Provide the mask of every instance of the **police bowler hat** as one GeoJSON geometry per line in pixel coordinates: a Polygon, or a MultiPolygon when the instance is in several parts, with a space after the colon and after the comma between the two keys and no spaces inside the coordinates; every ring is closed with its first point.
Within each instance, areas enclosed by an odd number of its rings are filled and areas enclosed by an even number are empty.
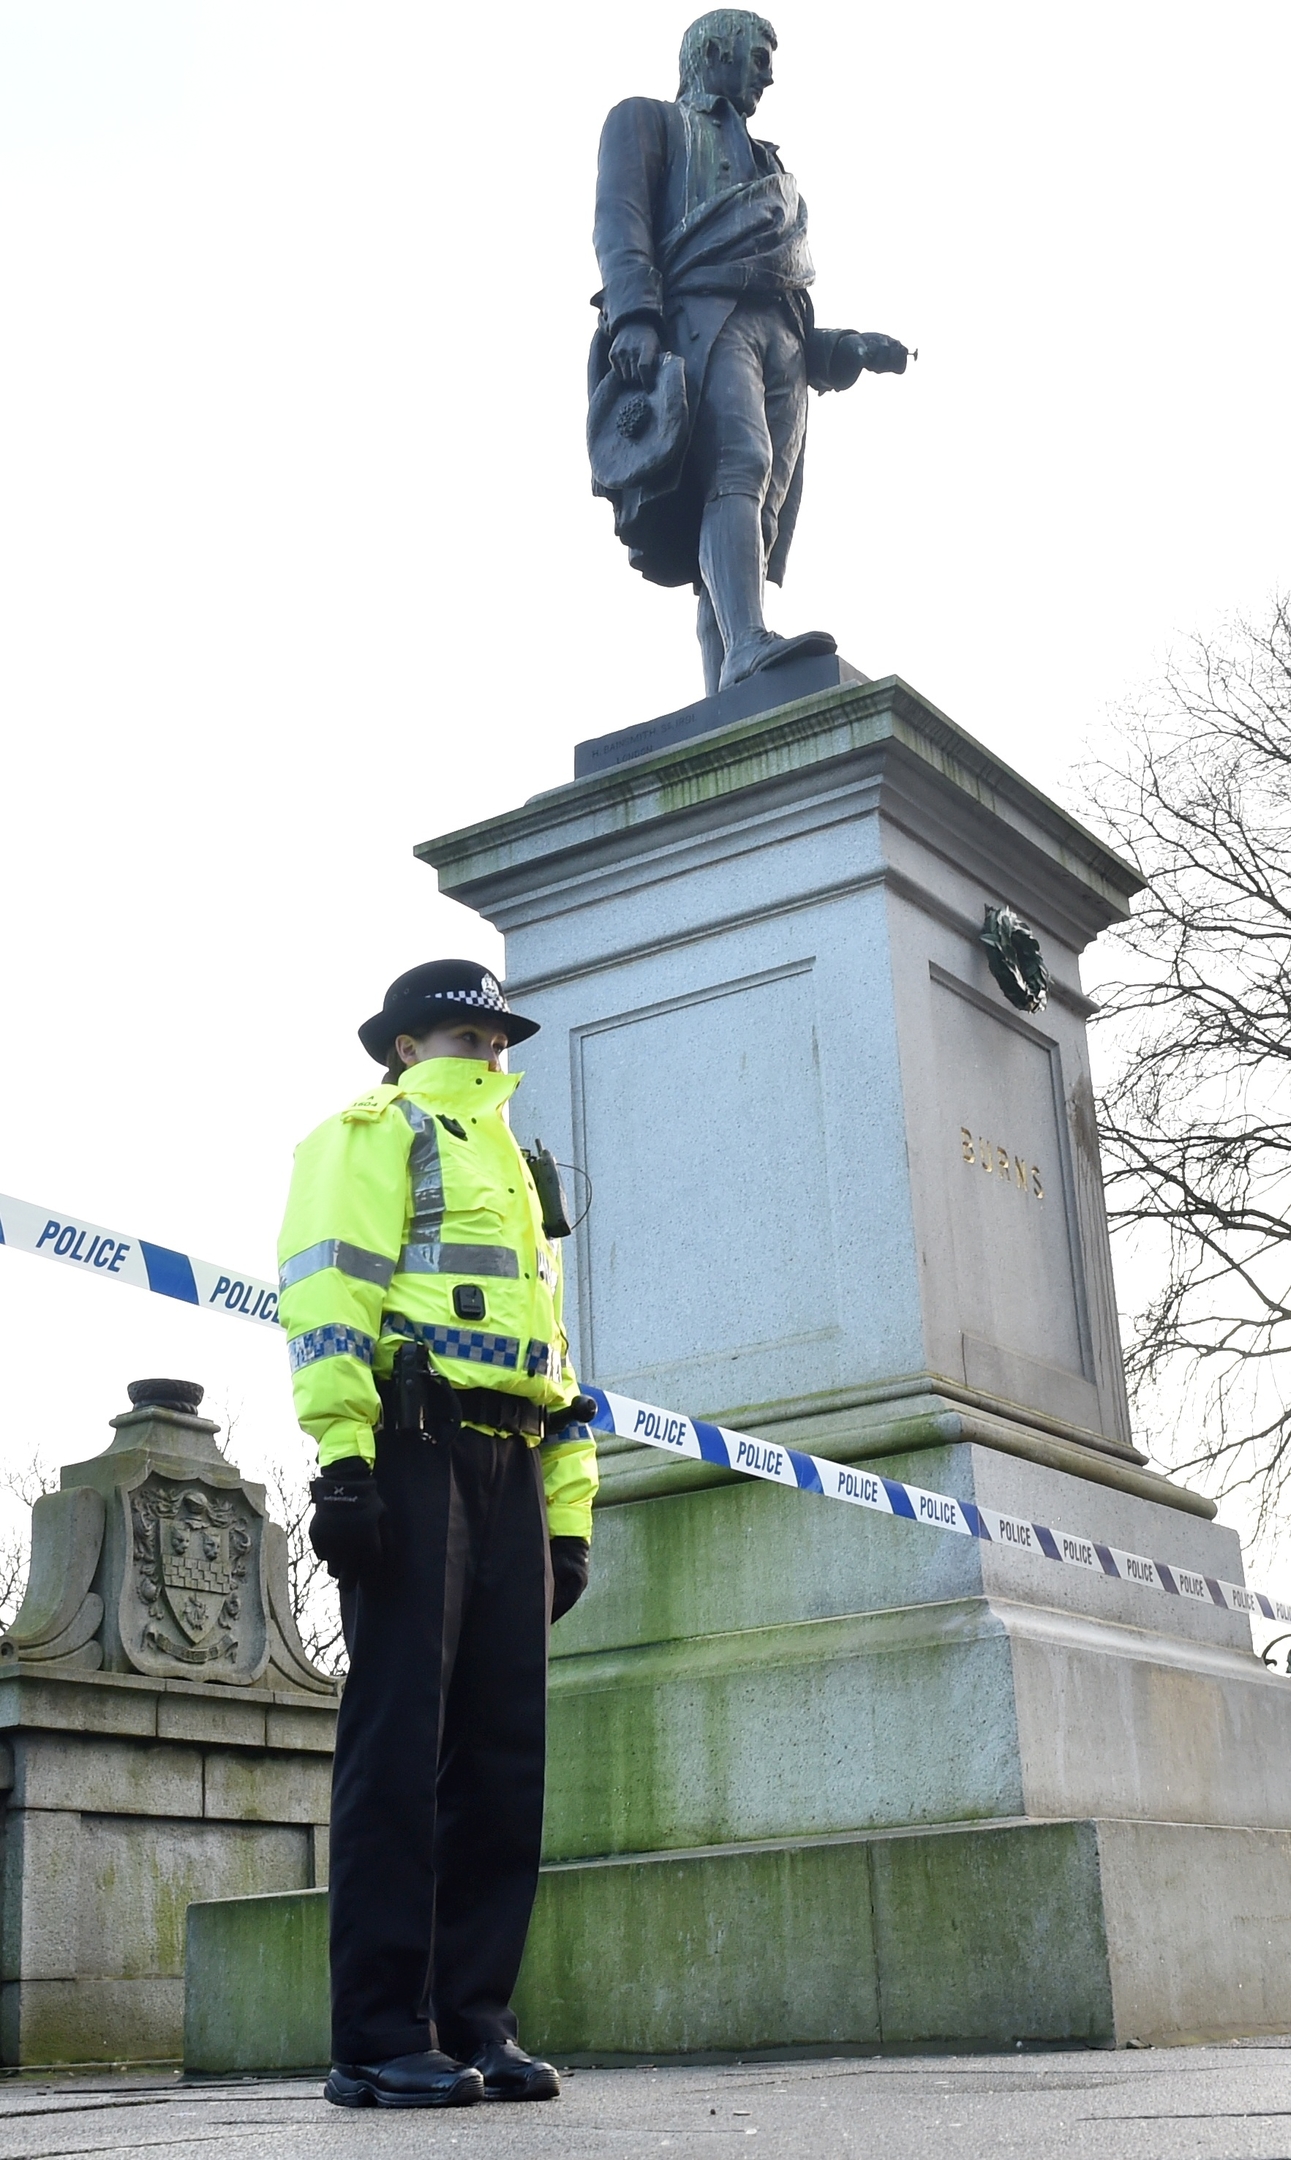
{"type": "Polygon", "coordinates": [[[406,972],[387,988],[382,1009],[357,1030],[362,1046],[379,1063],[385,1063],[398,1035],[424,1036],[435,1028],[475,1016],[493,1022],[511,1046],[534,1036],[541,1024],[511,1012],[494,974],[475,963],[451,959],[427,963],[406,972]]]}

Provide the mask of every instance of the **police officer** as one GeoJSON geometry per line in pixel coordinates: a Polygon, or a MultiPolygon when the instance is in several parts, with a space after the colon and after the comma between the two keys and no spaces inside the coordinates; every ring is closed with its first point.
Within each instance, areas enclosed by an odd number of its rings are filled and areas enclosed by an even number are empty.
{"type": "Polygon", "coordinates": [[[471,962],[440,960],[401,975],[358,1035],[387,1078],[311,1134],[298,1149],[280,1246],[282,1319],[288,1334],[297,1416],[320,1450],[310,1538],[340,1584],[350,1670],[341,1701],[333,1779],[330,1886],[333,2063],[324,2094],[339,2106],[433,2106],[556,2096],[557,2072],[519,2048],[511,2002],[536,1890],[543,1808],[547,1630],[586,1586],[596,1462],[561,1323],[561,1258],[533,1178],[503,1114],[520,1078],[501,1071],[502,1052],[536,1033],[537,1024],[510,1011],[493,975],[471,962]]]}

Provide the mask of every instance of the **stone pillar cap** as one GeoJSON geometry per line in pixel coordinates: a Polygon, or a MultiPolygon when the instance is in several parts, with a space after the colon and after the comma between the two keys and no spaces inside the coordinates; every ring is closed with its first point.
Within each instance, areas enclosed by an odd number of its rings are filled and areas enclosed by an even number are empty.
{"type": "Polygon", "coordinates": [[[183,1380],[164,1378],[149,1378],[128,1383],[127,1392],[132,1408],[157,1407],[192,1414],[198,1410],[204,1397],[204,1387],[200,1384],[183,1380]]]}

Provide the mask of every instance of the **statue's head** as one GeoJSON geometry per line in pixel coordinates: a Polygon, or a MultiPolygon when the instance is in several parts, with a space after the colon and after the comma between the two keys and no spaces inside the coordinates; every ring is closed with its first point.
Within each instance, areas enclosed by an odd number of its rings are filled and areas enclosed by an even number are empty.
{"type": "Polygon", "coordinates": [[[747,120],[754,112],[764,90],[772,84],[772,57],[778,41],[767,19],[742,9],[717,9],[702,16],[685,32],[680,53],[680,96],[697,93],[725,97],[747,120]]]}

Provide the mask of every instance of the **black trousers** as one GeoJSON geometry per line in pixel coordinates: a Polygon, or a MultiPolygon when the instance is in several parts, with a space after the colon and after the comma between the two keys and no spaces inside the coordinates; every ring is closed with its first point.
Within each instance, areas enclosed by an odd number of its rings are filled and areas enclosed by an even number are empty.
{"type": "Polygon", "coordinates": [[[546,1686],[551,1577],[539,1453],[517,1438],[497,1439],[465,1427],[456,1438],[432,1442],[418,1435],[379,1436],[376,1475],[388,1513],[389,1552],[379,1578],[342,1599],[351,1668],[341,1700],[334,1766],[330,1866],[330,1932],[334,2061],[371,2064],[434,2046],[466,2059],[488,2040],[514,2037],[517,2023],[510,2009],[538,1880],[544,1790],[546,1686]]]}

